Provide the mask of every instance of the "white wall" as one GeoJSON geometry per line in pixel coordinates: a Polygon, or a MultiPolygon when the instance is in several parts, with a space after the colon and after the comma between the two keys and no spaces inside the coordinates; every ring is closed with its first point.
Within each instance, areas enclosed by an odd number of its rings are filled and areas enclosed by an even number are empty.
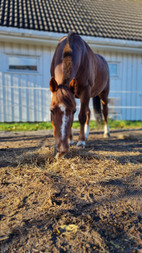
{"type": "Polygon", "coordinates": [[[134,54],[126,54],[122,53],[110,54],[109,55],[104,53],[104,55],[106,58],[108,62],[115,61],[119,63],[119,74],[117,78],[111,78],[110,83],[110,97],[120,97],[120,108],[121,118],[127,120],[142,120],[142,55],[134,54]]]}
{"type": "MultiPolygon", "coordinates": [[[[50,120],[50,113],[49,109],[51,96],[49,89],[50,71],[50,64],[55,49],[44,46],[33,45],[26,45],[2,42],[0,44],[0,122],[25,121],[45,121],[50,120]],[[39,71],[36,73],[12,72],[8,70],[8,55],[13,55],[13,54],[39,57],[39,71]]],[[[117,77],[111,79],[110,97],[121,99],[117,109],[119,113],[118,118],[129,120],[142,120],[142,55],[134,54],[116,53],[97,51],[105,57],[108,62],[117,62],[119,66],[119,72],[117,77]]]]}
{"type": "Polygon", "coordinates": [[[50,114],[49,110],[50,102],[51,95],[49,90],[50,70],[50,65],[54,50],[44,47],[13,44],[4,43],[0,43],[0,122],[25,121],[45,121],[50,120],[50,114]],[[37,73],[24,72],[14,71],[9,71],[8,66],[8,55],[16,55],[37,56],[39,60],[39,68],[37,73]]]}

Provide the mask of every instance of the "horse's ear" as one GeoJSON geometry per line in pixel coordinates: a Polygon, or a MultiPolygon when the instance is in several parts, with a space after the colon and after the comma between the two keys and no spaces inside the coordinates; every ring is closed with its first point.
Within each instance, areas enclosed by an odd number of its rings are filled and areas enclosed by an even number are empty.
{"type": "Polygon", "coordinates": [[[75,94],[77,91],[77,82],[75,78],[74,77],[70,83],[69,82],[69,87],[73,94],[75,94]]]}
{"type": "Polygon", "coordinates": [[[50,82],[50,90],[52,93],[56,91],[57,91],[58,87],[58,85],[54,77],[51,77],[50,82]]]}

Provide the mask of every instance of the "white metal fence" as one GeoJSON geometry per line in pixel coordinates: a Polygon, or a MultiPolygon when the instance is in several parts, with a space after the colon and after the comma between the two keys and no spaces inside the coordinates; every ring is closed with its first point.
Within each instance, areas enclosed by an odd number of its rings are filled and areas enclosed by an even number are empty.
{"type": "MultiPolygon", "coordinates": [[[[25,83],[20,81],[14,80],[5,79],[5,76],[1,74],[0,81],[0,122],[29,122],[50,121],[50,111],[51,93],[49,89],[50,88],[40,87],[38,82],[32,82],[26,81],[25,83]]],[[[112,91],[111,89],[109,100],[109,116],[116,119],[137,120],[142,120],[142,91],[112,91]]],[[[77,101],[77,111],[75,115],[75,120],[78,120],[78,116],[80,105],[79,100],[75,100],[77,101]]],[[[92,119],[94,118],[93,114],[92,101],[91,99],[90,104],[90,108],[92,112],[92,119]]]]}

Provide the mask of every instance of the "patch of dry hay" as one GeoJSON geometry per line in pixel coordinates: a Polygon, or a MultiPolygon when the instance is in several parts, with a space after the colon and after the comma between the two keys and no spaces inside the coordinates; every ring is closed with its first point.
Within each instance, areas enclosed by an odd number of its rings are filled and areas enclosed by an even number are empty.
{"type": "Polygon", "coordinates": [[[142,247],[141,229],[142,225],[142,217],[141,212],[142,208],[141,201],[142,174],[141,169],[141,151],[140,146],[134,145],[134,140],[122,140],[129,143],[117,142],[117,146],[114,138],[108,143],[104,139],[93,142],[91,136],[87,146],[84,150],[73,146],[69,153],[63,158],[56,160],[54,156],[53,147],[43,147],[23,153],[3,155],[3,161],[9,162],[8,166],[2,167],[0,171],[1,175],[1,223],[0,238],[3,251],[15,248],[16,252],[24,252],[24,250],[35,252],[88,252],[134,252],[142,247]]]}

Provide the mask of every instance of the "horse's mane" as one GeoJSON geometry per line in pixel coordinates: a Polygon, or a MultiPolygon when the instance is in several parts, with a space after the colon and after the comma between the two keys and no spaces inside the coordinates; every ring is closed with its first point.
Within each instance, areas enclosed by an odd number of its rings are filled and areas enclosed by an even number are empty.
{"type": "Polygon", "coordinates": [[[63,52],[63,84],[64,84],[68,85],[70,80],[72,68],[72,49],[70,43],[71,45],[71,39],[74,33],[72,32],[70,32],[67,37],[65,46],[63,52]]]}

